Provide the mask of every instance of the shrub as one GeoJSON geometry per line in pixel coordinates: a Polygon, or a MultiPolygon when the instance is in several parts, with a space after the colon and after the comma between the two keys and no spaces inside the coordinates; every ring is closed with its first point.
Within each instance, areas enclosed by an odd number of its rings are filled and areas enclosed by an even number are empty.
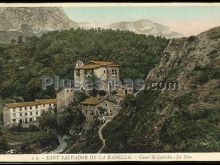
{"type": "Polygon", "coordinates": [[[31,124],[29,127],[29,131],[40,131],[40,129],[35,125],[31,124]]]}
{"type": "Polygon", "coordinates": [[[205,73],[203,73],[199,75],[196,79],[196,80],[199,84],[203,84],[209,81],[209,78],[207,74],[205,73]]]}
{"type": "Polygon", "coordinates": [[[199,39],[195,36],[190,36],[188,39],[189,42],[197,41],[199,39]]]}
{"type": "Polygon", "coordinates": [[[216,79],[220,79],[220,69],[218,68],[214,70],[213,71],[211,75],[211,78],[216,79]]]}

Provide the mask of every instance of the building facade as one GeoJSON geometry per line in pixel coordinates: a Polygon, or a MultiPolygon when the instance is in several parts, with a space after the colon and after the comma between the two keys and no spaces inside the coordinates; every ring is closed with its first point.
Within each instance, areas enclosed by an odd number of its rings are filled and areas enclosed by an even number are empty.
{"type": "Polygon", "coordinates": [[[63,111],[65,107],[67,107],[76,100],[76,96],[74,88],[66,88],[57,93],[56,100],[57,98],[57,107],[58,111],[62,112],[63,111]]]}
{"type": "Polygon", "coordinates": [[[88,123],[91,123],[96,119],[101,116],[112,116],[118,113],[117,109],[115,108],[116,104],[109,100],[103,97],[92,97],[87,99],[82,102],[81,103],[82,108],[82,112],[85,116],[88,123]]]}
{"type": "Polygon", "coordinates": [[[119,79],[119,65],[112,63],[114,62],[104,61],[92,61],[88,64],[83,65],[85,64],[80,60],[78,60],[75,67],[74,74],[74,80],[76,87],[79,82],[82,83],[90,76],[94,75],[97,78],[104,84],[105,88],[107,88],[109,84],[108,85],[108,81],[114,81],[117,83],[119,79]]]}
{"type": "Polygon", "coordinates": [[[54,108],[56,105],[56,99],[42,99],[29,102],[10,103],[5,105],[3,108],[3,116],[4,126],[9,126],[21,124],[25,126],[27,126],[30,124],[38,124],[37,120],[41,115],[42,113],[47,111],[51,108],[54,108]]]}

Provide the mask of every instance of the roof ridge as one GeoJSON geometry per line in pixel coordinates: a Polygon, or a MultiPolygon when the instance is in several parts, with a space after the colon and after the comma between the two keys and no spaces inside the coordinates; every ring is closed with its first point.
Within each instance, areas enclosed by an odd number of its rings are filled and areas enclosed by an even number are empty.
{"type": "Polygon", "coordinates": [[[5,106],[9,107],[13,106],[12,107],[30,106],[35,105],[44,104],[49,103],[47,104],[52,103],[56,103],[56,98],[51,98],[53,99],[36,99],[33,101],[23,102],[19,102],[9,103],[5,104],[5,106]]]}

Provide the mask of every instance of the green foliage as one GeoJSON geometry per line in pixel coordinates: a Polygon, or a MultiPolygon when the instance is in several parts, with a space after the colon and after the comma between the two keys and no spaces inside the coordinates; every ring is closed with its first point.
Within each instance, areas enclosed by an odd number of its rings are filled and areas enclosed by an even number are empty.
{"type": "Polygon", "coordinates": [[[0,82],[0,93],[3,98],[9,98],[13,96],[23,97],[25,101],[33,100],[39,98],[53,98],[57,95],[52,86],[44,92],[41,88],[41,76],[45,75],[50,76],[56,75],[65,79],[73,79],[73,72],[75,64],[78,59],[82,59],[86,63],[92,60],[109,60],[121,65],[120,70],[120,74],[121,78],[145,78],[151,68],[157,63],[158,63],[161,55],[169,40],[163,38],[143,35],[138,35],[128,31],[98,30],[97,29],[85,30],[79,29],[75,30],[71,29],[72,30],[60,32],[56,31],[45,34],[40,39],[34,36],[30,38],[28,42],[24,42],[17,44],[0,45],[0,73],[1,77],[0,82]]]}
{"type": "Polygon", "coordinates": [[[196,66],[194,69],[195,72],[196,70],[196,82],[201,85],[202,84],[206,83],[207,82],[211,79],[219,79],[220,77],[220,69],[219,67],[215,67],[215,68],[209,65],[205,65],[207,66],[196,66]]]}
{"type": "Polygon", "coordinates": [[[3,109],[0,108],[0,125],[3,121],[3,109]]]}
{"type": "Polygon", "coordinates": [[[6,141],[6,139],[2,136],[2,132],[0,129],[0,154],[3,154],[6,150],[7,152],[8,147],[9,147],[6,141]]]}
{"type": "Polygon", "coordinates": [[[39,131],[41,130],[36,126],[32,124],[31,124],[28,129],[29,129],[30,132],[39,131]]]}
{"type": "Polygon", "coordinates": [[[198,41],[198,38],[195,36],[190,36],[188,39],[189,43],[190,42],[198,41]]]}
{"type": "Polygon", "coordinates": [[[102,143],[98,135],[98,129],[101,124],[100,121],[96,120],[91,128],[87,131],[85,136],[86,138],[86,143],[82,146],[80,150],[84,153],[97,153],[100,148],[101,148],[102,144],[102,143]]]}
{"type": "Polygon", "coordinates": [[[78,129],[84,123],[85,119],[85,117],[82,113],[82,112],[77,109],[75,105],[70,105],[70,106],[66,108],[63,112],[59,113],[58,114],[58,127],[56,128],[59,134],[69,134],[69,131],[72,129],[78,129]]]}
{"type": "Polygon", "coordinates": [[[185,94],[179,97],[175,98],[174,103],[176,105],[180,107],[181,108],[185,108],[190,104],[194,103],[198,101],[197,96],[196,97],[195,93],[191,92],[186,94],[185,94]]]}
{"type": "Polygon", "coordinates": [[[39,118],[39,123],[41,128],[50,129],[56,129],[58,125],[58,122],[57,117],[55,113],[51,111],[46,111],[48,112],[43,112],[39,118]]]}
{"type": "Polygon", "coordinates": [[[78,129],[83,123],[85,119],[85,117],[77,108],[74,104],[73,104],[68,107],[62,112],[55,113],[53,110],[42,113],[42,114],[39,119],[39,123],[41,128],[49,130],[56,130],[56,132],[62,135],[67,134],[69,134],[69,131],[72,129],[78,129]]]}
{"type": "Polygon", "coordinates": [[[90,97],[84,92],[82,91],[77,91],[76,94],[77,98],[76,105],[88,98],[90,97]]]}
{"type": "Polygon", "coordinates": [[[165,152],[176,152],[174,151],[183,152],[220,152],[220,142],[219,140],[220,136],[219,132],[220,128],[220,113],[219,109],[212,110],[206,109],[202,109],[200,110],[196,110],[191,112],[185,111],[180,111],[175,113],[167,120],[162,129],[160,136],[160,138],[164,146],[169,146],[170,150],[166,150],[165,152]]]}
{"type": "Polygon", "coordinates": [[[209,31],[207,37],[208,35],[209,39],[219,39],[220,37],[219,27],[215,27],[217,28],[214,28],[209,31]]]}
{"type": "Polygon", "coordinates": [[[203,73],[199,75],[196,80],[198,83],[199,84],[203,84],[209,81],[209,78],[207,74],[205,73],[203,73]]]}
{"type": "Polygon", "coordinates": [[[29,141],[26,141],[20,146],[19,151],[24,154],[37,153],[39,153],[39,149],[40,151],[40,152],[47,150],[52,150],[56,148],[59,144],[59,141],[56,136],[53,135],[55,134],[49,134],[45,132],[44,131],[42,135],[41,131],[40,133],[36,134],[35,137],[31,138],[33,139],[29,141]],[[40,135],[42,136],[39,136],[40,135]]]}
{"type": "Polygon", "coordinates": [[[139,147],[134,147],[134,144],[139,144],[139,139],[145,135],[149,131],[153,128],[154,122],[156,121],[158,116],[155,113],[156,110],[154,106],[154,102],[158,96],[158,91],[144,91],[136,97],[130,96],[126,97],[125,101],[123,102],[122,109],[118,115],[103,129],[103,134],[106,141],[107,148],[103,152],[121,153],[126,152],[124,153],[130,152],[128,153],[137,152],[147,152],[146,149],[144,150],[139,147]]]}

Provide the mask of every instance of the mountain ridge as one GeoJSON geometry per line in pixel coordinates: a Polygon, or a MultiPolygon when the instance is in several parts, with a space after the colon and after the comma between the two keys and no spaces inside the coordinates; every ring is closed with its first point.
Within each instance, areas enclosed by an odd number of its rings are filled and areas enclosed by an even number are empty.
{"type": "Polygon", "coordinates": [[[127,21],[117,22],[108,25],[85,22],[76,22],[68,17],[63,8],[59,7],[2,7],[0,10],[0,32],[3,34],[0,38],[0,43],[9,43],[12,39],[16,39],[20,36],[28,37],[34,35],[40,36],[44,33],[49,31],[62,30],[68,30],[71,28],[75,29],[80,27],[81,28],[88,30],[92,28],[100,28],[116,30],[126,30],[131,31],[137,34],[151,35],[155,36],[159,36],[167,38],[176,38],[184,36],[179,33],[171,31],[169,27],[144,19],[137,20],[132,22],[127,21]]]}
{"type": "Polygon", "coordinates": [[[84,22],[83,24],[79,23],[79,27],[86,29],[92,28],[96,28],[98,27],[106,29],[119,30],[126,30],[131,31],[137,34],[151,35],[155,36],[159,36],[164,37],[169,39],[172,38],[176,38],[183,37],[184,35],[177,32],[171,31],[169,27],[158,23],[156,23],[150,20],[144,19],[139,19],[141,20],[131,21],[125,21],[117,22],[106,25],[93,24],[88,22],[84,22]]]}

